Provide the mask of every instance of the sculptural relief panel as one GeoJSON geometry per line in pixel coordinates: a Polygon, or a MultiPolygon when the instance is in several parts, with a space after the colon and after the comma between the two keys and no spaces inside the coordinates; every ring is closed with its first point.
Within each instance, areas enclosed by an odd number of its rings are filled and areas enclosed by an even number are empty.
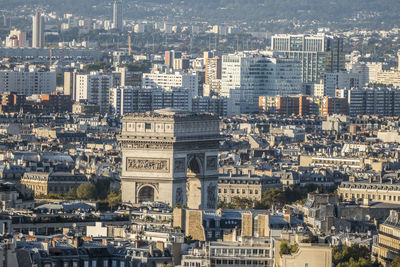
{"type": "Polygon", "coordinates": [[[169,159],[144,158],[127,158],[126,161],[126,170],[128,171],[149,172],[169,172],[170,168],[169,163],[169,159]]]}
{"type": "Polygon", "coordinates": [[[186,168],[185,163],[185,158],[178,158],[174,160],[174,172],[185,172],[186,168]]]}
{"type": "Polygon", "coordinates": [[[207,156],[206,161],[206,166],[207,170],[217,170],[218,164],[217,160],[217,156],[207,156]]]}

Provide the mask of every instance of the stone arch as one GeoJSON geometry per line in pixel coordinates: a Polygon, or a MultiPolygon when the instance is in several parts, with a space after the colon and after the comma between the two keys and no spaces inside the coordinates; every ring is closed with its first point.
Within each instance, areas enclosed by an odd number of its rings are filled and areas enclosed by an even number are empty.
{"type": "Polygon", "coordinates": [[[155,201],[156,190],[153,186],[149,185],[142,185],[138,190],[138,195],[137,193],[138,199],[138,203],[146,202],[148,201],[152,202],[155,201]]]}

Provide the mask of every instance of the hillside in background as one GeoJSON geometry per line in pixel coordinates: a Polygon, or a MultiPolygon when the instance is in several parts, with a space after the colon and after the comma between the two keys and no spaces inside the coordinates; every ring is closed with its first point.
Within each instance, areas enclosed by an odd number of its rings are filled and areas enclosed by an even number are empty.
{"type": "MultiPolygon", "coordinates": [[[[169,20],[205,20],[215,23],[247,22],[252,24],[261,22],[268,23],[272,20],[286,20],[312,25],[313,23],[331,25],[367,25],[372,28],[389,28],[400,25],[400,1],[395,0],[280,0],[124,0],[125,6],[125,18],[130,19],[138,19],[147,18],[169,20]]],[[[110,16],[111,6],[112,1],[94,0],[34,0],[35,5],[46,6],[48,10],[55,10],[61,13],[70,13],[82,15],[110,16]]],[[[33,1],[19,0],[12,1],[6,0],[1,0],[0,3],[4,10],[17,7],[22,7],[27,4],[31,5],[33,1]]]]}

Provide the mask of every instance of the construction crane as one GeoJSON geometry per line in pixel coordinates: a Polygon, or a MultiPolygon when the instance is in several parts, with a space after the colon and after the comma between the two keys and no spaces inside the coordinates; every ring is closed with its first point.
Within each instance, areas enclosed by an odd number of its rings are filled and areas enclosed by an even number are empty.
{"type": "Polygon", "coordinates": [[[52,64],[52,56],[53,46],[50,46],[49,49],[49,70],[51,68],[52,64]]]}
{"type": "Polygon", "coordinates": [[[132,31],[129,31],[128,34],[128,55],[131,56],[132,56],[132,31]]]}
{"type": "Polygon", "coordinates": [[[55,45],[49,45],[49,69],[50,69],[53,63],[52,56],[53,58],[53,49],[57,48],[56,47],[55,45]]]}

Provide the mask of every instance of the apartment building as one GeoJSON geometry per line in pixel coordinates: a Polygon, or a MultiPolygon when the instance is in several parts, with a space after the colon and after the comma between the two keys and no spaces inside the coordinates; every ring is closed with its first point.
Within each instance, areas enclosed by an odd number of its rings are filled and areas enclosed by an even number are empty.
{"type": "Polygon", "coordinates": [[[109,112],[109,92],[111,87],[113,83],[113,79],[112,75],[100,73],[101,72],[92,72],[89,74],[80,74],[76,75],[76,85],[75,101],[86,101],[92,104],[99,105],[101,113],[105,113],[109,112]]]}
{"type": "Polygon", "coordinates": [[[221,96],[229,97],[228,110],[228,115],[236,115],[244,113],[254,113],[258,112],[258,105],[259,97],[264,95],[271,96],[280,95],[285,96],[301,93],[301,75],[300,62],[296,59],[269,57],[260,54],[244,53],[235,53],[237,54],[223,55],[222,61],[221,96]]]}
{"type": "Polygon", "coordinates": [[[313,83],[318,82],[322,79],[325,72],[337,72],[345,70],[345,55],[343,49],[343,39],[338,37],[330,36],[324,34],[310,35],[301,34],[301,35],[278,34],[271,37],[271,50],[278,55],[282,55],[289,58],[301,60],[301,72],[302,82],[307,83],[313,83]]]}
{"type": "Polygon", "coordinates": [[[191,111],[192,101],[187,90],[182,88],[173,88],[170,90],[165,90],[161,88],[149,88],[149,89],[137,87],[119,87],[110,89],[110,101],[111,111],[113,114],[122,115],[130,113],[151,111],[159,109],[168,108],[181,109],[179,110],[191,111]]]}
{"type": "Polygon", "coordinates": [[[282,187],[282,185],[279,178],[273,177],[253,175],[249,171],[249,175],[231,174],[233,173],[225,174],[220,174],[218,180],[218,197],[219,201],[227,202],[231,202],[234,197],[244,198],[254,200],[260,200],[263,196],[264,192],[272,188],[282,187]]]}
{"type": "Polygon", "coordinates": [[[379,263],[386,267],[388,267],[395,257],[400,256],[400,212],[391,209],[390,214],[386,220],[379,226],[378,236],[377,253],[377,258],[379,263]]]}
{"type": "Polygon", "coordinates": [[[30,66],[28,71],[24,69],[26,68],[17,67],[13,70],[4,70],[0,71],[0,93],[11,92],[28,96],[35,94],[50,94],[56,90],[56,72],[50,71],[40,71],[34,66],[30,66]]]}

